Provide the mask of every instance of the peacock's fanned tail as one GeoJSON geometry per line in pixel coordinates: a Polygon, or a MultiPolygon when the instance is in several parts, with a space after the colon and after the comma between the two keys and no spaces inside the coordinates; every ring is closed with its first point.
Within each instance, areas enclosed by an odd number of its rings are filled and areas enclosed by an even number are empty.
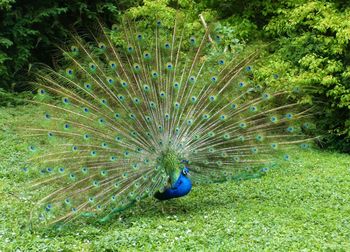
{"type": "Polygon", "coordinates": [[[263,173],[278,154],[288,161],[288,145],[298,144],[305,149],[308,145],[307,140],[301,129],[311,114],[309,109],[300,110],[296,103],[288,102],[287,92],[268,93],[263,86],[255,82],[251,66],[257,58],[256,52],[242,54],[223,51],[220,42],[222,38],[208,27],[202,27],[195,31],[193,36],[187,36],[187,25],[183,18],[177,17],[171,29],[158,21],[145,24],[126,20],[108,30],[101,25],[99,34],[85,40],[77,35],[72,36],[71,44],[68,48],[60,47],[63,57],[59,62],[63,69],[56,70],[41,66],[34,84],[36,93],[32,101],[42,113],[42,119],[22,128],[34,143],[27,147],[32,154],[24,171],[34,174],[39,165],[40,177],[31,184],[31,189],[39,190],[44,197],[39,200],[33,212],[33,218],[41,218],[50,222],[69,221],[85,212],[103,212],[116,211],[155,193],[176,180],[182,158],[188,160],[194,183],[204,183],[243,178],[263,173]]]}

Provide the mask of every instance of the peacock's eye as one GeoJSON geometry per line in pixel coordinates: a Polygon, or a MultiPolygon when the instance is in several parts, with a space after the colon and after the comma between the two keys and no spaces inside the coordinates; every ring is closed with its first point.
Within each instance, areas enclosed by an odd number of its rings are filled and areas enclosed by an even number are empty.
{"type": "Polygon", "coordinates": [[[187,175],[189,172],[188,168],[184,168],[182,171],[184,175],[187,175]]]}

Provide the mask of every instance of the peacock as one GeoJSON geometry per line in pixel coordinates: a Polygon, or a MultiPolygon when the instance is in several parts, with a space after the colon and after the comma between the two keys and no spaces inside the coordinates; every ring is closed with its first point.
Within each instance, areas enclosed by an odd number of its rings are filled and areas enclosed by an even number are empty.
{"type": "Polygon", "coordinates": [[[41,196],[31,210],[31,218],[49,223],[69,222],[85,214],[108,217],[123,210],[150,196],[162,201],[187,195],[195,185],[261,177],[280,158],[289,161],[288,148],[294,144],[307,149],[313,137],[305,135],[305,130],[310,127],[311,108],[301,106],[291,98],[295,92],[272,90],[254,76],[254,66],[259,60],[259,50],[231,50],[223,43],[224,37],[211,25],[204,23],[196,30],[190,29],[185,17],[177,16],[170,20],[163,21],[155,18],[141,19],[124,18],[109,29],[97,20],[98,27],[88,35],[73,32],[69,41],[57,47],[58,53],[55,69],[42,65],[37,66],[32,83],[33,95],[29,102],[36,106],[41,118],[22,126],[21,130],[28,139],[28,158],[22,168],[30,178],[29,191],[41,196]]]}

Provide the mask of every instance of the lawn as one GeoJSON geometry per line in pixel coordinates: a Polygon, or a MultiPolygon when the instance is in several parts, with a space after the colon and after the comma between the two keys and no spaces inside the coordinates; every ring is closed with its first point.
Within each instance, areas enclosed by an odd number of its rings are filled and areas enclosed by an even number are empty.
{"type": "Polygon", "coordinates": [[[328,152],[315,149],[308,150],[292,149],[290,162],[283,161],[261,178],[237,182],[196,186],[188,196],[161,204],[150,198],[117,216],[108,223],[102,225],[91,219],[80,218],[61,229],[49,228],[41,228],[31,229],[28,218],[32,203],[25,195],[24,176],[20,171],[21,163],[27,156],[22,147],[26,144],[13,133],[11,127],[36,118],[35,108],[16,107],[18,108],[0,108],[0,251],[91,251],[128,251],[132,250],[153,251],[215,250],[232,251],[350,251],[350,155],[328,152]]]}

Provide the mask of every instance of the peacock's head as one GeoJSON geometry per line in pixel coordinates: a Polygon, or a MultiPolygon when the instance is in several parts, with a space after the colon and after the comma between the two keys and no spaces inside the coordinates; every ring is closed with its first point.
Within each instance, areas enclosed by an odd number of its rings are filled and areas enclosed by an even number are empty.
{"type": "Polygon", "coordinates": [[[186,167],[185,166],[182,170],[182,174],[185,176],[189,176],[190,174],[190,172],[188,168],[186,167]]]}

